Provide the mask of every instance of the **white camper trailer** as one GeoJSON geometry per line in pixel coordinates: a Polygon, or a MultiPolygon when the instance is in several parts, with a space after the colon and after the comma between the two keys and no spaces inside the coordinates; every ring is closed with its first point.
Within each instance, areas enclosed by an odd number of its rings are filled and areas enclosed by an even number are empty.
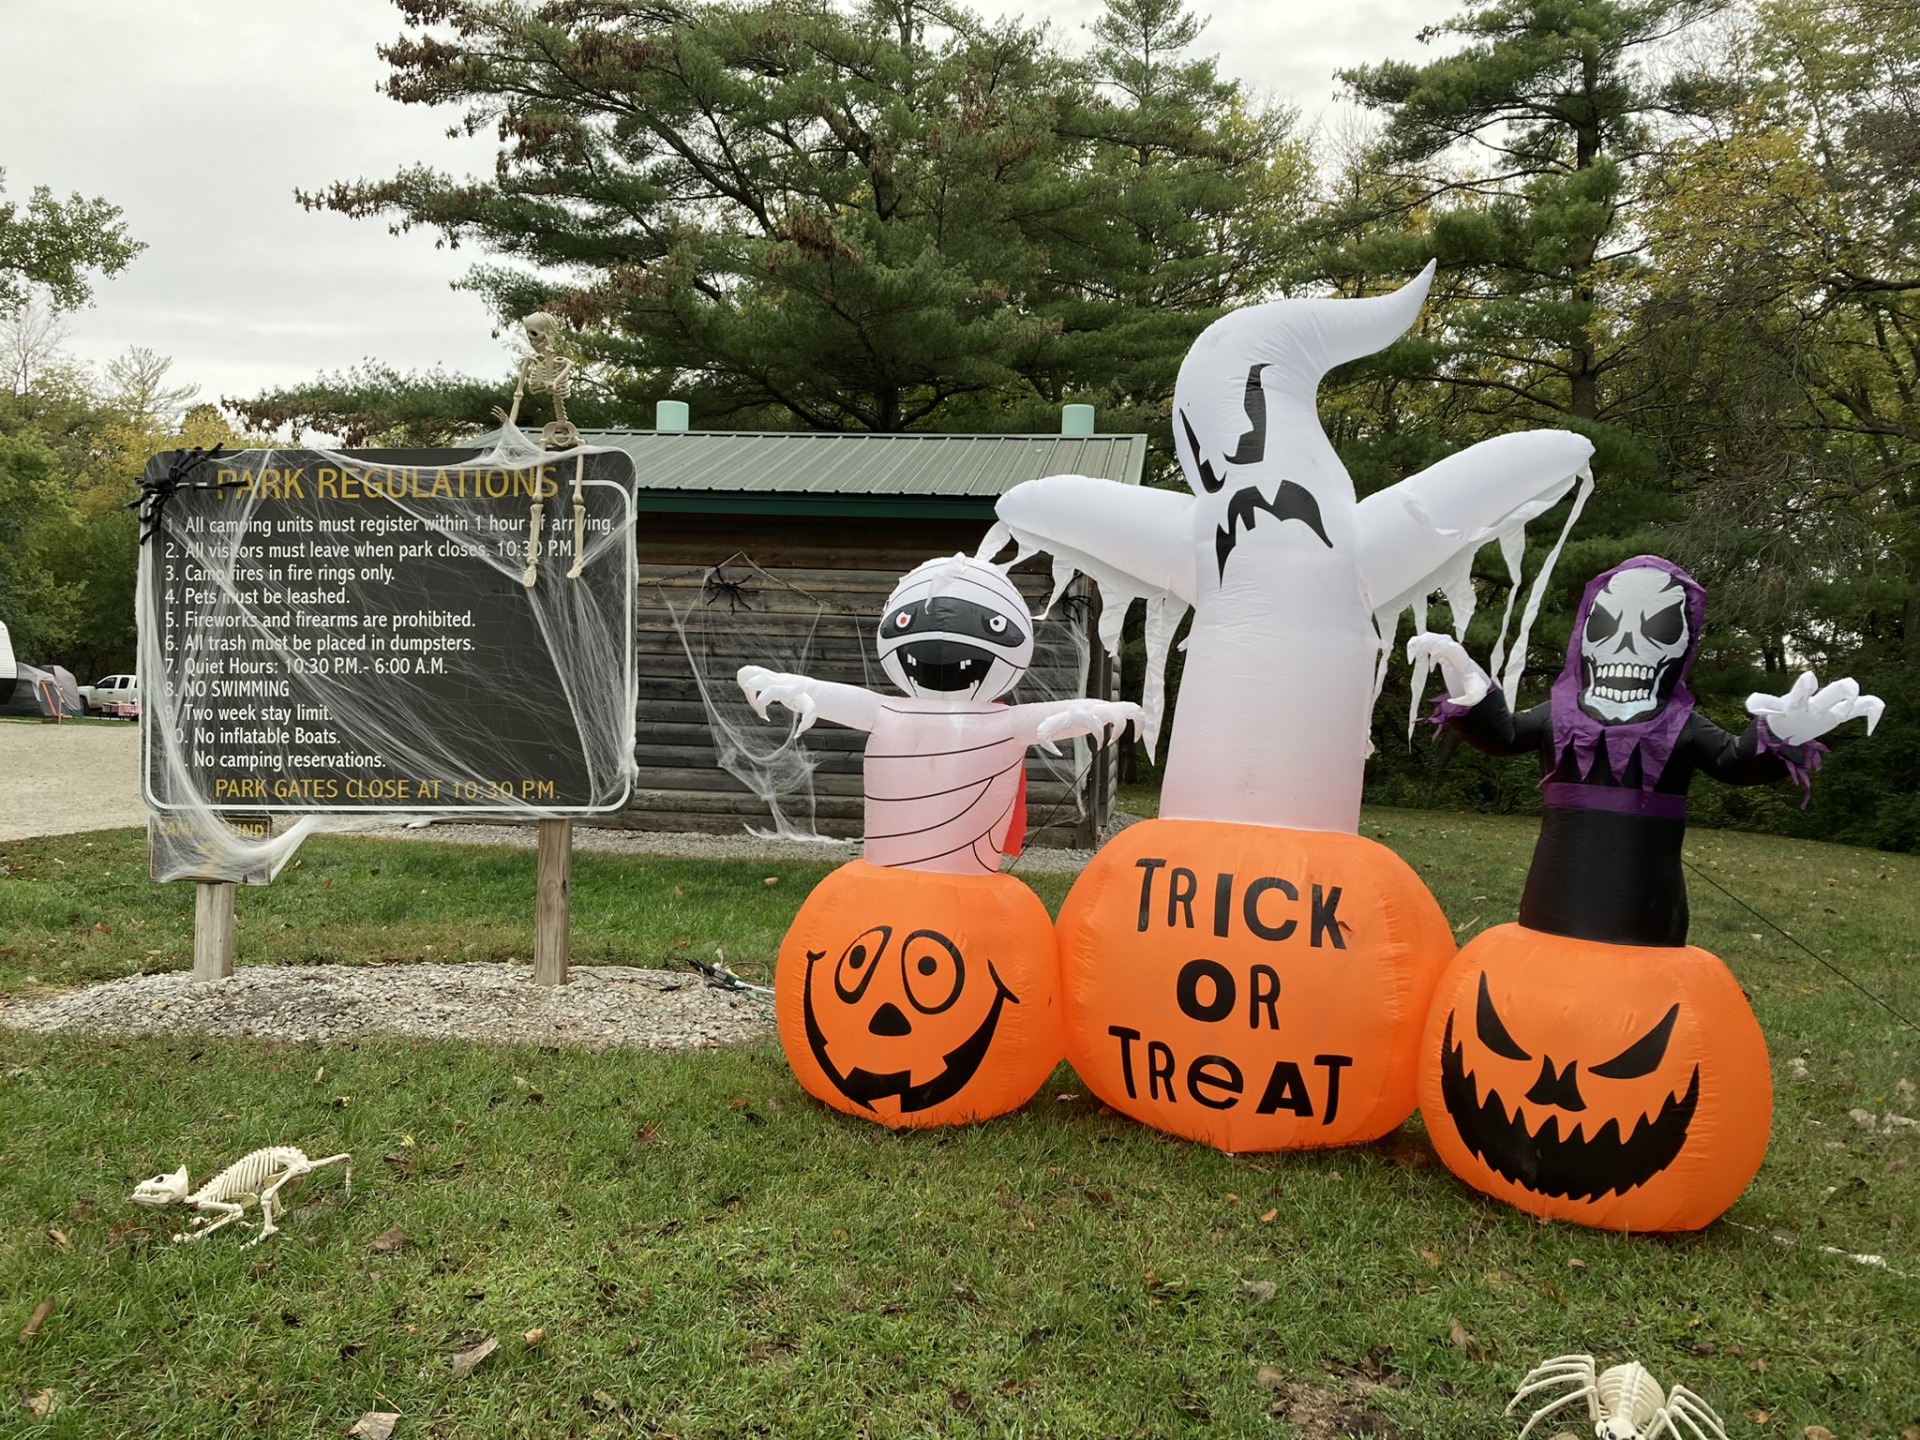
{"type": "Polygon", "coordinates": [[[18,665],[11,643],[8,629],[4,622],[0,622],[0,704],[4,704],[10,699],[18,678],[18,665]]]}

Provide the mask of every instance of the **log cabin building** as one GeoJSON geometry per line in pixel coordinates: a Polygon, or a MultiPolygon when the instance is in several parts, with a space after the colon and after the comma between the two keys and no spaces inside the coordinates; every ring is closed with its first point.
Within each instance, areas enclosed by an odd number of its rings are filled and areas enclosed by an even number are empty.
{"type": "MultiPolygon", "coordinates": [[[[628,806],[614,823],[634,829],[729,832],[774,825],[770,801],[720,764],[730,738],[713,730],[711,707],[752,746],[776,747],[790,728],[780,709],[764,725],[752,717],[730,676],[742,662],[891,691],[871,643],[886,597],[903,575],[929,558],[975,551],[994,522],[994,500],[1023,480],[1072,472],[1138,485],[1146,457],[1146,436],[1093,434],[1091,407],[1066,407],[1061,435],[995,435],[695,432],[684,429],[684,406],[661,406],[661,429],[583,431],[585,443],[622,449],[632,457],[637,479],[638,776],[628,806]]],[[[1091,845],[1111,813],[1115,751],[1090,764],[1083,744],[1078,770],[1029,754],[1028,844],[1091,845]]],[[[805,735],[805,756],[785,758],[810,770],[810,794],[775,799],[786,821],[831,837],[858,836],[862,824],[861,734],[823,722],[805,735]]],[[[1093,632],[1097,600],[1079,580],[1050,635],[1044,630],[1026,700],[1074,692],[1084,676],[1086,693],[1115,695],[1113,669],[1093,632]]],[[[1013,572],[1036,612],[1051,588],[1047,561],[1035,558],[1013,572]]]]}

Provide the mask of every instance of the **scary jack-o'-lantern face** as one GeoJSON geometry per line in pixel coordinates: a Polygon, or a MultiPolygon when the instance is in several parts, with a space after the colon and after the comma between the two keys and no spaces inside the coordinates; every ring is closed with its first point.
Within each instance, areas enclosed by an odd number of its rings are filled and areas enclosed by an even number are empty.
{"type": "Polygon", "coordinates": [[[1764,1038],[1736,979],[1722,962],[1699,947],[1608,945],[1506,924],[1485,931],[1461,950],[1440,980],[1427,1023],[1417,1087],[1426,1128],[1444,1165],[1467,1184],[1533,1215],[1621,1231],[1698,1230],[1726,1211],[1758,1171],[1771,1131],[1771,1079],[1764,1038]]]}
{"type": "Polygon", "coordinates": [[[896,1098],[902,1113],[921,1112],[951,1099],[972,1081],[993,1040],[1008,1001],[1019,1003],[987,959],[977,963],[985,973],[970,985],[966,959],[952,940],[934,929],[916,929],[894,945],[894,927],[881,925],[868,929],[847,946],[832,967],[830,983],[824,971],[825,952],[808,951],[804,1001],[808,1045],[825,1074],[843,1096],[867,1108],[878,1098],[896,1098]],[[835,1063],[835,1035],[840,1036],[840,1053],[859,1059],[835,1063]]]}
{"type": "MultiPolygon", "coordinates": [[[[1638,1187],[1668,1167],[1684,1146],[1700,1100],[1700,1066],[1665,1064],[1682,1007],[1675,1002],[1658,1022],[1613,1057],[1588,1065],[1584,1085],[1577,1053],[1558,1065],[1551,1051],[1536,1052],[1521,1043],[1496,1009],[1483,971],[1479,978],[1471,1031],[1478,1044],[1471,1062],[1467,1034],[1456,1035],[1457,1016],[1449,1012],[1441,1050],[1442,1095],[1465,1146],[1503,1178],[1543,1195],[1588,1200],[1638,1187]]],[[[1540,1041],[1541,1045],[1578,1043],[1579,1037],[1562,1035],[1540,1041]]]]}
{"type": "Polygon", "coordinates": [[[893,1127],[918,1127],[969,1122],[1008,1112],[1027,1102],[1063,1056],[1057,958],[1052,923],[1039,899],[1020,880],[1004,874],[960,875],[907,870],[855,861],[825,877],[803,904],[782,945],[775,985],[776,1020],[783,1048],[802,1088],[831,1107],[893,1127]]]}

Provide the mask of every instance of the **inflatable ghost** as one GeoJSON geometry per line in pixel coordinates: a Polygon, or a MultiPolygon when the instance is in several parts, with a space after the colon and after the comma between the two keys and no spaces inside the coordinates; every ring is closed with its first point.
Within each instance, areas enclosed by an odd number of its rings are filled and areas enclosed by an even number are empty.
{"type": "Polygon", "coordinates": [[[746,666],[737,678],[757,714],[775,702],[795,712],[803,731],[820,718],[870,732],[864,762],[865,855],[829,875],[807,898],[782,944],[775,984],[777,1026],[788,1060],[805,1089],[832,1107],[898,1128],[980,1120],[1024,1105],[1063,1056],[1057,958],[1050,918],[1030,889],[998,869],[1004,853],[1017,854],[1024,832],[1024,768],[1026,748],[1085,734],[1099,739],[1141,719],[1138,706],[1085,699],[1022,705],[1002,703],[1032,661],[1034,618],[1002,569],[957,555],[921,565],[895,587],[879,624],[877,646],[883,665],[905,697],[746,666]]]}
{"type": "MultiPolygon", "coordinates": [[[[1317,420],[1315,390],[1328,369],[1385,347],[1416,319],[1432,270],[1397,293],[1377,298],[1283,300],[1230,313],[1201,334],[1181,367],[1174,398],[1174,444],[1192,494],[1138,489],[1071,474],[1024,483],[1001,498],[986,554],[1012,543],[1054,555],[1057,586],[1078,569],[1102,585],[1104,639],[1113,649],[1131,599],[1147,600],[1149,734],[1157,729],[1161,664],[1182,609],[1194,610],[1157,819],[1121,830],[1081,876],[1058,919],[1070,1059],[1106,1104],[1157,1126],[1235,1151],[1334,1145],[1375,1139],[1411,1115],[1418,1041],[1435,980],[1454,949],[1448,924],[1417,876],[1390,852],[1356,835],[1370,714],[1400,611],[1443,589],[1460,617],[1471,612],[1470,561],[1484,543],[1498,539],[1516,578],[1524,527],[1583,480],[1592,446],[1576,434],[1531,431],[1481,443],[1362,501],[1317,420]]],[[[1514,677],[1541,582],[1536,584],[1509,667],[1514,677]]]]}
{"type": "Polygon", "coordinates": [[[1854,715],[1876,724],[1883,706],[1848,679],[1821,689],[1809,673],[1784,696],[1750,696],[1751,725],[1734,737],[1697,712],[1685,678],[1701,643],[1705,590],[1669,561],[1641,555],[1597,577],[1585,588],[1563,668],[1546,703],[1517,714],[1455,639],[1416,634],[1408,654],[1437,663],[1450,692],[1434,716],[1487,754],[1538,754],[1544,795],[1543,821],[1516,923],[1493,928],[1466,945],[1440,980],[1423,1047],[1418,1090],[1425,1123],[1446,1165],[1467,1183],[1533,1214],[1618,1230],[1697,1230],[1725,1212],[1758,1171],[1768,1141],[1772,1095],[1765,1043],[1737,981],[1714,955],[1686,944],[1689,914],[1681,862],[1688,790],[1696,772],[1743,786],[1792,777],[1805,787],[1824,750],[1816,738],[1854,715]]]}

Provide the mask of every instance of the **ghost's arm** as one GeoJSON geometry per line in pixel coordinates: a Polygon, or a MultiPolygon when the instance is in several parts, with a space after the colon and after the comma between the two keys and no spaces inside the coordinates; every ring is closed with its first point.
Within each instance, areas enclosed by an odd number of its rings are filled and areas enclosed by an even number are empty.
{"type": "Polygon", "coordinates": [[[1582,436],[1562,431],[1528,431],[1485,440],[1361,501],[1356,510],[1357,555],[1364,592],[1376,613],[1398,600],[1403,606],[1441,586],[1453,570],[1463,572],[1476,550],[1548,510],[1564,496],[1586,470],[1593,446],[1582,436]]]}
{"type": "Polygon", "coordinates": [[[1115,702],[1084,698],[1028,704],[1011,707],[1014,735],[1025,746],[1040,744],[1050,753],[1059,753],[1054,741],[1079,736],[1091,736],[1098,747],[1118,738],[1128,724],[1142,726],[1144,719],[1141,708],[1132,702],[1115,702]]]}
{"type": "Polygon", "coordinates": [[[771,671],[759,666],[745,666],[736,675],[751,708],[764,720],[770,703],[779,703],[800,717],[799,732],[805,732],[820,718],[863,731],[872,731],[885,699],[877,694],[859,687],[817,680],[805,676],[771,671]]]}
{"type": "Polygon", "coordinates": [[[999,498],[995,513],[1023,548],[1043,550],[1103,583],[1103,572],[1132,579],[1132,593],[1167,594],[1190,606],[1194,598],[1193,497],[1187,494],[1129,486],[1105,479],[1061,474],[1024,482],[999,498]]]}

